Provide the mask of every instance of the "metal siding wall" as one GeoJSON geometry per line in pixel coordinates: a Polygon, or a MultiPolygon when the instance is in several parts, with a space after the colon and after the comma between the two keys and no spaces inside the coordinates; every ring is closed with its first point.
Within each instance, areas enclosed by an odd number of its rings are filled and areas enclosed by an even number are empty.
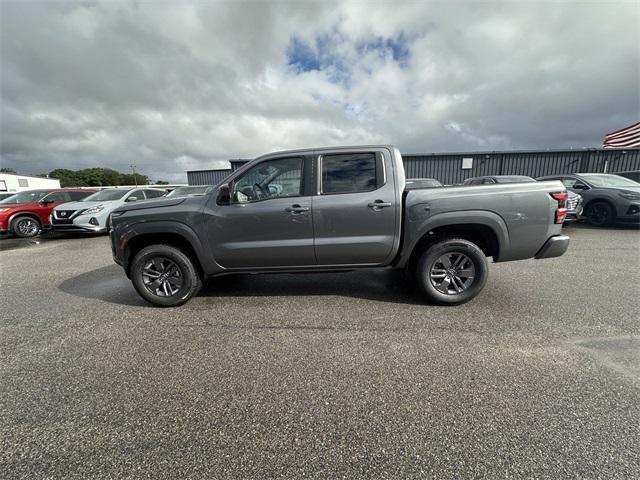
{"type": "Polygon", "coordinates": [[[188,185],[215,185],[221,182],[232,173],[232,169],[226,169],[222,170],[213,170],[195,171],[187,172],[188,185]]]}
{"type": "Polygon", "coordinates": [[[467,178],[486,175],[527,175],[535,178],[541,176],[567,173],[588,172],[593,173],[602,172],[606,161],[608,161],[608,173],[636,170],[640,170],[640,149],[613,150],[593,149],[586,150],[507,152],[495,152],[440,154],[404,154],[403,158],[407,178],[435,178],[445,184],[459,183],[467,178]],[[473,158],[473,169],[462,170],[462,158],[473,158]]]}

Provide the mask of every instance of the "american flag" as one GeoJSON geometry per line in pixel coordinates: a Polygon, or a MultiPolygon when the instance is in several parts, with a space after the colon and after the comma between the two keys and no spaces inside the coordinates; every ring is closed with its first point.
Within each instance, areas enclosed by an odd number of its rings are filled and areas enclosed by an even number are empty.
{"type": "Polygon", "coordinates": [[[613,132],[606,134],[604,138],[603,145],[604,148],[627,148],[640,147],[640,122],[637,123],[613,132]]]}

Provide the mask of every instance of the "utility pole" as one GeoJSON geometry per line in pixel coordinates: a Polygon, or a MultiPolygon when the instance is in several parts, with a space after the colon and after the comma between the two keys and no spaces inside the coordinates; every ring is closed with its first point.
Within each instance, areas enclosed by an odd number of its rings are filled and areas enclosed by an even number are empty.
{"type": "Polygon", "coordinates": [[[129,165],[133,173],[135,186],[137,187],[137,178],[135,168],[136,170],[136,165],[129,165]]]}

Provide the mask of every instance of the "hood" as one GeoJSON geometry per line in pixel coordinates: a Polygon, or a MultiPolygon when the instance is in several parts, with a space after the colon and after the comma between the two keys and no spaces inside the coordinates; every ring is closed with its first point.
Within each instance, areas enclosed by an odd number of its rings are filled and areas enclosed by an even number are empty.
{"type": "Polygon", "coordinates": [[[106,207],[113,204],[114,205],[119,203],[121,201],[115,200],[117,201],[81,201],[69,202],[59,205],[54,208],[55,211],[62,210],[79,210],[89,208],[94,206],[101,205],[106,207]]]}
{"type": "Polygon", "coordinates": [[[27,203],[5,204],[0,204],[0,214],[5,213],[11,210],[17,209],[21,209],[27,207],[27,208],[31,208],[39,206],[39,202],[29,202],[27,203]]]}
{"type": "Polygon", "coordinates": [[[640,194],[640,186],[637,187],[633,186],[621,186],[617,187],[593,187],[594,189],[605,190],[612,190],[618,192],[625,192],[629,193],[640,194]]]}
{"type": "Polygon", "coordinates": [[[128,203],[116,209],[116,211],[123,212],[127,211],[166,207],[178,205],[189,199],[201,199],[206,197],[201,196],[199,197],[184,197],[164,198],[160,198],[156,200],[148,200],[128,203]]]}

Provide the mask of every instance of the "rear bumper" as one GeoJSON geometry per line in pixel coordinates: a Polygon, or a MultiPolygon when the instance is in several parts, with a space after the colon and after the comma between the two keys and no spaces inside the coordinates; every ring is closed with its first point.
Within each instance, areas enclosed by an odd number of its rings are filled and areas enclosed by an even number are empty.
{"type": "Polygon", "coordinates": [[[565,235],[557,235],[549,238],[535,256],[536,259],[550,258],[562,256],[567,250],[569,245],[570,238],[565,235]]]}

